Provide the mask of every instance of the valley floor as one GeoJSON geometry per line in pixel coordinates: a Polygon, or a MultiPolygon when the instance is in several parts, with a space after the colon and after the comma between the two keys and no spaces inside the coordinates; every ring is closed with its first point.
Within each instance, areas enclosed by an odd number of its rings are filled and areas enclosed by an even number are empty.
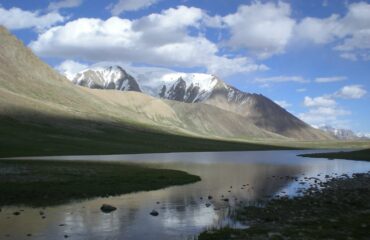
{"type": "Polygon", "coordinates": [[[16,118],[4,117],[0,116],[0,158],[9,157],[32,156],[77,155],[97,155],[143,153],[176,152],[224,151],[274,150],[310,149],[323,148],[329,149],[336,148],[340,149],[357,148],[370,148],[370,141],[339,142],[333,141],[287,141],[261,140],[251,139],[250,141],[237,139],[216,139],[204,138],[176,133],[176,132],[171,133],[134,124],[103,122],[77,119],[59,118],[53,118],[49,116],[38,116],[31,120],[30,115],[26,115],[22,117],[27,121],[21,121],[16,118]]]}
{"type": "Polygon", "coordinates": [[[325,183],[320,183],[319,186],[308,189],[302,197],[289,198],[285,197],[274,199],[270,201],[263,207],[244,207],[237,210],[236,218],[250,225],[250,228],[242,230],[227,228],[212,230],[200,234],[198,240],[257,239],[303,239],[307,240],[326,239],[365,239],[369,239],[370,233],[370,173],[356,174],[351,177],[345,175],[331,180],[325,183]],[[323,190],[319,190],[322,186],[323,190]]]}
{"type": "Polygon", "coordinates": [[[39,117],[32,121],[28,121],[24,122],[10,118],[0,118],[0,157],[37,156],[66,155],[95,155],[118,154],[143,153],[168,152],[211,151],[236,151],[259,150],[293,149],[293,147],[276,145],[260,142],[256,143],[250,142],[232,141],[203,138],[187,135],[181,135],[175,132],[173,134],[159,130],[133,124],[131,125],[115,123],[93,121],[74,119],[67,119],[44,117],[39,117]]]}
{"type": "Polygon", "coordinates": [[[181,185],[195,182],[201,179],[197,176],[191,175],[181,171],[173,170],[151,168],[139,165],[115,163],[63,161],[0,160],[0,206],[5,205],[23,205],[36,207],[53,205],[65,203],[72,200],[81,200],[96,197],[100,197],[118,195],[131,192],[153,190],[158,189],[173,185],[181,185]]]}

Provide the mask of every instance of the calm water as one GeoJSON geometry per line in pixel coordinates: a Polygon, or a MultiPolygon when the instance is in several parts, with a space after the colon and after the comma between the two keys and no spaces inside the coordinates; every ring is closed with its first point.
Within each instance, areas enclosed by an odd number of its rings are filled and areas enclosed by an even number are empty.
{"type": "Polygon", "coordinates": [[[181,186],[176,186],[156,191],[142,192],[107,198],[99,198],[43,209],[36,209],[21,207],[5,207],[0,213],[0,239],[64,239],[64,235],[68,235],[70,239],[147,239],[191,239],[204,229],[216,226],[229,225],[236,227],[245,227],[240,224],[231,220],[229,216],[234,206],[242,203],[255,204],[260,200],[270,196],[286,194],[291,195],[297,194],[297,190],[308,186],[307,177],[316,177],[324,179],[326,175],[361,172],[370,171],[370,163],[355,161],[300,158],[295,155],[302,153],[315,151],[266,151],[262,152],[231,152],[148,154],[99,156],[45,157],[51,159],[114,161],[128,161],[144,163],[160,168],[166,168],[183,170],[202,177],[202,182],[181,186]],[[99,209],[104,202],[118,207],[117,211],[110,214],[104,214],[99,209]],[[148,215],[154,209],[159,212],[159,216],[155,217],[148,215]],[[40,210],[44,211],[46,218],[42,219],[39,214],[40,210]],[[12,212],[23,210],[19,216],[14,216],[12,212]],[[229,203],[222,200],[222,195],[229,199],[229,203]],[[214,196],[210,202],[207,198],[208,194],[214,196]],[[213,204],[207,208],[206,203],[213,204]],[[30,233],[32,237],[25,237],[30,233]],[[298,178],[296,182],[292,177],[298,178]]]}

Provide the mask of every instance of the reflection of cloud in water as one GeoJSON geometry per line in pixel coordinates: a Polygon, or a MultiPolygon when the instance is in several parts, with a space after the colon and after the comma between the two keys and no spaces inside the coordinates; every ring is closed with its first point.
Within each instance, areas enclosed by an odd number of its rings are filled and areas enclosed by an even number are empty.
{"type": "MultiPolygon", "coordinates": [[[[187,236],[194,236],[205,228],[222,224],[229,223],[228,218],[230,208],[241,201],[256,201],[268,195],[273,195],[282,191],[292,194],[302,186],[291,177],[317,176],[320,172],[322,177],[330,173],[358,172],[370,170],[369,163],[345,161],[329,161],[317,159],[304,159],[296,157],[297,151],[289,151],[279,152],[273,152],[222,153],[170,154],[154,155],[157,157],[164,156],[164,164],[155,164],[156,167],[183,170],[201,176],[202,181],[184,186],[175,186],[160,190],[147,192],[141,192],[109,198],[98,198],[77,203],[48,208],[44,210],[47,218],[43,220],[39,215],[38,210],[27,208],[17,217],[12,216],[12,212],[19,208],[4,208],[0,215],[0,234],[11,234],[10,239],[22,239],[27,233],[31,233],[38,239],[54,239],[66,234],[75,239],[147,239],[183,239],[187,236]],[[104,203],[108,203],[117,207],[116,211],[110,214],[103,214],[99,208],[104,203]],[[148,214],[153,208],[159,212],[159,217],[153,217],[148,214]],[[207,199],[207,195],[213,195],[212,201],[207,199]],[[226,202],[221,199],[222,195],[230,201],[226,202]],[[206,203],[213,204],[207,208],[206,203]],[[184,163],[185,159],[192,159],[184,163]],[[67,225],[61,227],[62,222],[67,225]]],[[[142,158],[148,164],[151,155],[142,158]]],[[[116,156],[108,156],[109,160],[120,159],[116,156]]]]}
{"type": "Polygon", "coordinates": [[[165,209],[163,213],[164,217],[163,224],[164,227],[169,227],[174,229],[180,226],[208,226],[212,224],[218,220],[218,216],[215,211],[211,207],[207,208],[201,207],[199,206],[195,208],[185,209],[184,211],[175,213],[170,209],[165,209]]]}
{"type": "Polygon", "coordinates": [[[298,176],[298,181],[293,181],[281,190],[291,196],[297,195],[297,190],[303,188],[307,188],[311,184],[315,184],[315,179],[319,179],[322,181],[326,181],[326,174],[332,177],[339,176],[343,174],[348,174],[350,175],[354,173],[365,172],[370,171],[370,163],[362,161],[340,160],[313,159],[308,158],[312,164],[306,163],[304,167],[305,169],[304,173],[298,176]],[[316,177],[314,179],[310,177],[316,177]]]}

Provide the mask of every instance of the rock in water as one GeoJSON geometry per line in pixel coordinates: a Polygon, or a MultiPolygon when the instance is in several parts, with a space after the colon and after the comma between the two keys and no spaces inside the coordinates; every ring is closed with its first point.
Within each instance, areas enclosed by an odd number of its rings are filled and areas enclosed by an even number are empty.
{"type": "Polygon", "coordinates": [[[109,213],[116,210],[117,208],[111,205],[105,204],[103,204],[100,209],[101,209],[101,211],[105,213],[109,213]]]}
{"type": "Polygon", "coordinates": [[[150,215],[154,216],[158,216],[159,214],[156,210],[152,210],[150,213],[150,215]]]}

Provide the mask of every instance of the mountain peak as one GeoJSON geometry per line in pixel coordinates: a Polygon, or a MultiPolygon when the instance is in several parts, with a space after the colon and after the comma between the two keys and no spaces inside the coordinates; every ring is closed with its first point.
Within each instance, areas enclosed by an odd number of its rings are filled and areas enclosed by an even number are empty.
{"type": "Polygon", "coordinates": [[[83,86],[91,88],[104,89],[112,89],[124,91],[137,91],[141,92],[139,85],[134,78],[130,75],[121,67],[117,65],[107,66],[105,67],[99,66],[83,70],[83,71],[77,74],[71,79],[73,83],[83,86]]]}
{"type": "Polygon", "coordinates": [[[136,78],[135,78],[119,65],[112,65],[110,66],[97,66],[86,69],[69,78],[75,84],[91,88],[108,89],[112,89],[126,91],[141,91],[152,96],[186,102],[198,102],[204,100],[210,96],[214,88],[225,88],[227,85],[221,80],[212,74],[196,73],[168,72],[161,75],[155,76],[146,76],[142,73],[137,74],[136,78]],[[126,79],[130,81],[129,87],[127,86],[126,79]]]}
{"type": "Polygon", "coordinates": [[[364,138],[366,138],[366,136],[360,136],[349,129],[339,128],[335,128],[331,126],[327,125],[322,125],[324,126],[319,127],[319,129],[331,134],[340,140],[356,140],[364,138]]]}

